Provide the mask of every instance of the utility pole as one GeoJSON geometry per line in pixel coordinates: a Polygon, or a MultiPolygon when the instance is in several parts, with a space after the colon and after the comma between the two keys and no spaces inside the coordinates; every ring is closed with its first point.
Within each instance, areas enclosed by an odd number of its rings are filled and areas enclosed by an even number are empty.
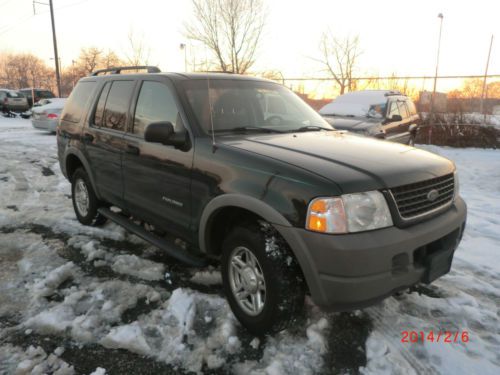
{"type": "Polygon", "coordinates": [[[55,26],[54,15],[53,4],[52,0],[49,0],[52,28],[53,37],[54,53],[55,61],[56,77],[58,96],[61,97],[61,84],[59,66],[59,61],[57,45],[55,26]]]}
{"type": "MultiPolygon", "coordinates": [[[[493,43],[494,35],[492,34],[490,42],[489,50],[486,65],[483,83],[482,90],[480,106],[480,113],[483,113],[484,107],[484,103],[487,85],[486,84],[487,80],[487,76],[492,47],[493,43]]],[[[484,112],[484,115],[483,122],[486,123],[486,112],[484,112]]]]}
{"type": "Polygon", "coordinates": [[[36,16],[35,4],[46,5],[50,6],[51,21],[53,38],[54,54],[55,67],[56,77],[57,89],[58,95],[60,98],[61,94],[60,68],[58,53],[57,44],[55,25],[54,14],[53,4],[52,0],[49,0],[49,4],[33,0],[33,11],[36,16]]]}
{"type": "Polygon", "coordinates": [[[440,51],[441,39],[442,31],[443,17],[444,17],[442,13],[438,13],[438,18],[440,18],[440,25],[438,43],[436,66],[434,79],[432,96],[431,97],[430,110],[429,117],[430,121],[432,121],[434,112],[434,104],[436,91],[438,72],[439,61],[440,55],[440,51]]]}

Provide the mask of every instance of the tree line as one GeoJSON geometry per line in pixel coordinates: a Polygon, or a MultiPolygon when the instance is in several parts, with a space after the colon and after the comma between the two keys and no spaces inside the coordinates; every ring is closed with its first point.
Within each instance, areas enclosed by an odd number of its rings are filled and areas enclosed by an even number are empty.
{"type": "MultiPolygon", "coordinates": [[[[208,53],[206,58],[201,62],[196,63],[196,51],[191,47],[190,56],[192,58],[191,71],[216,71],[243,74],[249,74],[254,66],[265,29],[268,13],[265,0],[192,0],[192,17],[183,24],[183,35],[191,42],[201,44],[208,53]]],[[[362,54],[359,36],[343,36],[326,29],[318,41],[317,55],[309,58],[316,62],[325,76],[332,79],[340,94],[350,91],[366,89],[375,85],[380,86],[381,80],[361,82],[354,77],[359,74],[359,59],[362,54]]],[[[143,38],[138,38],[131,29],[128,36],[129,48],[121,57],[115,51],[92,47],[82,48],[77,59],[72,61],[71,65],[62,67],[61,86],[63,96],[68,95],[79,79],[98,69],[122,65],[147,65],[150,51],[143,38]]],[[[0,87],[18,88],[29,87],[55,88],[54,70],[38,57],[28,53],[0,53],[0,87]]],[[[252,73],[276,80],[285,79],[280,71],[270,70],[265,72],[252,73]]],[[[462,91],[469,92],[474,85],[466,84],[462,91]]],[[[404,86],[405,92],[413,88],[404,86]]],[[[180,48],[188,48],[183,42],[180,48]]],[[[187,49],[185,51],[187,70],[187,49]]],[[[384,87],[392,89],[397,87],[384,87]]]]}

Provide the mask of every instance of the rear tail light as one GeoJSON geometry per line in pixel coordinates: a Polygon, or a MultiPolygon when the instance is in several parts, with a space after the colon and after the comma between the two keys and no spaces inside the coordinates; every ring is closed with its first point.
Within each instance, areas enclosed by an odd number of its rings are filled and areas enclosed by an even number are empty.
{"type": "Polygon", "coordinates": [[[47,118],[50,119],[57,119],[58,117],[58,115],[54,113],[51,113],[47,115],[47,118]]]}

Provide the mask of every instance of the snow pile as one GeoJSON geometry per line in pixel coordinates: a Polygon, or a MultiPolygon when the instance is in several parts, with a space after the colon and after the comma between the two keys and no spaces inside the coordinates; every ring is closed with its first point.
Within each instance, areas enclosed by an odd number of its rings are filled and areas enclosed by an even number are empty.
{"type": "Polygon", "coordinates": [[[95,371],[90,374],[91,375],[105,375],[107,374],[105,369],[100,367],[98,367],[95,371]]]}
{"type": "Polygon", "coordinates": [[[111,267],[115,272],[130,275],[145,280],[162,280],[165,267],[162,264],[148,260],[140,258],[135,255],[119,255],[114,257],[111,267]]]}
{"type": "Polygon", "coordinates": [[[237,353],[241,348],[241,344],[236,335],[235,321],[225,300],[219,297],[212,297],[187,289],[178,289],[174,290],[169,300],[164,302],[160,308],[142,316],[135,322],[113,328],[107,336],[99,342],[109,348],[120,348],[130,350],[139,354],[151,356],[175,366],[181,366],[189,371],[200,372],[205,364],[209,368],[218,368],[223,365],[228,354],[237,353]],[[214,319],[207,322],[204,317],[213,313],[214,319]]]}
{"type": "Polygon", "coordinates": [[[196,284],[204,285],[208,286],[217,285],[222,285],[222,277],[220,271],[216,270],[212,267],[210,267],[206,270],[200,271],[195,272],[191,278],[190,281],[196,284]]]}
{"type": "Polygon", "coordinates": [[[65,264],[49,272],[45,277],[45,278],[37,282],[33,287],[33,291],[36,296],[41,297],[46,297],[52,295],[59,286],[65,281],[73,277],[73,273],[75,272],[75,266],[72,261],[65,264]]]}
{"type": "Polygon", "coordinates": [[[125,282],[116,280],[104,282],[91,282],[79,288],[74,286],[63,291],[65,295],[64,300],[59,303],[52,303],[26,321],[25,326],[44,334],[69,334],[73,339],[85,342],[96,342],[109,332],[110,326],[121,322],[121,318],[124,312],[135,307],[140,299],[145,299],[146,303],[157,302],[162,298],[159,293],[149,286],[125,282]]]}
{"type": "Polygon", "coordinates": [[[165,268],[163,264],[142,258],[135,255],[125,254],[115,255],[109,251],[96,240],[89,240],[89,236],[73,236],[68,242],[70,245],[80,249],[89,262],[94,262],[95,267],[108,265],[114,272],[150,281],[162,280],[165,268]]]}
{"type": "Polygon", "coordinates": [[[0,373],[4,374],[25,375],[31,374],[34,375],[38,374],[71,375],[76,374],[73,366],[68,365],[65,361],[59,358],[61,351],[57,349],[52,354],[48,354],[40,347],[29,346],[25,352],[20,348],[10,345],[0,346],[0,373]]]}
{"type": "Polygon", "coordinates": [[[313,374],[318,373],[322,370],[323,364],[323,356],[326,352],[327,348],[325,336],[328,325],[327,320],[323,317],[313,323],[308,324],[306,337],[298,336],[287,331],[284,331],[272,337],[268,337],[263,353],[262,357],[259,361],[251,360],[235,364],[233,368],[234,373],[239,374],[302,374],[313,374]]]}

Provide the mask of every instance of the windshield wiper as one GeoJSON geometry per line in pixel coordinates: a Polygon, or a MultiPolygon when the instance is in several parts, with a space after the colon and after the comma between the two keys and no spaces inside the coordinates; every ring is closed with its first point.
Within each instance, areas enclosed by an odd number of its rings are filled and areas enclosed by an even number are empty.
{"type": "Polygon", "coordinates": [[[244,133],[250,131],[260,132],[267,133],[282,133],[284,132],[279,130],[268,128],[259,127],[251,126],[242,126],[244,127],[239,127],[224,129],[218,129],[213,131],[216,132],[221,132],[244,133]]]}
{"type": "Polygon", "coordinates": [[[331,128],[329,128],[313,125],[306,125],[308,126],[304,126],[297,129],[292,130],[291,132],[300,132],[315,131],[319,131],[323,130],[328,131],[335,130],[331,128]]]}

